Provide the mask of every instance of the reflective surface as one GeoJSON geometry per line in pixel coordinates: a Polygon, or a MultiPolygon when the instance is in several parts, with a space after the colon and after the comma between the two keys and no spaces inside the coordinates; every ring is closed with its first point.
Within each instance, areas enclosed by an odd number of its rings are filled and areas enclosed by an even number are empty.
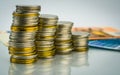
{"type": "Polygon", "coordinates": [[[8,52],[7,47],[0,43],[0,53],[1,51],[0,58],[0,75],[120,75],[120,52],[110,51],[99,49],[90,48],[88,53],[82,52],[83,53],[77,52],[72,52],[71,54],[65,55],[57,55],[52,59],[41,59],[37,62],[33,64],[26,65],[20,64],[14,64],[9,62],[9,56],[8,52]]]}

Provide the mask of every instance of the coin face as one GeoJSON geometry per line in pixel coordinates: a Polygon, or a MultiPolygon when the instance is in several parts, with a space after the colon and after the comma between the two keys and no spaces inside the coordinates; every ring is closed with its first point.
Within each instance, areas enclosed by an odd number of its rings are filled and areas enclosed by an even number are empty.
{"type": "Polygon", "coordinates": [[[67,21],[58,21],[57,25],[58,25],[59,28],[71,28],[73,26],[73,22],[67,21]]]}
{"type": "Polygon", "coordinates": [[[40,19],[49,20],[58,20],[58,16],[50,14],[41,14],[40,17],[40,19]]]}
{"type": "Polygon", "coordinates": [[[37,5],[38,6],[33,5],[35,6],[31,5],[16,5],[16,12],[23,13],[28,13],[29,12],[36,13],[40,11],[41,11],[41,6],[37,5]]]}
{"type": "Polygon", "coordinates": [[[87,32],[72,32],[72,37],[74,38],[78,38],[85,37],[83,38],[89,37],[90,34],[87,32]]]}

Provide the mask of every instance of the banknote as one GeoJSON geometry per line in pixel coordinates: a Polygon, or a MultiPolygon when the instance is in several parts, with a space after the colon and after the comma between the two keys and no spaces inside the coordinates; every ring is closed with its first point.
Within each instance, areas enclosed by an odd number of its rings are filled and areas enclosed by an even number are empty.
{"type": "Polygon", "coordinates": [[[73,27],[72,30],[72,32],[78,32],[83,31],[91,33],[90,34],[89,40],[93,40],[106,39],[116,38],[120,38],[120,30],[110,27],[100,27],[102,28],[98,27],[73,27]]]}

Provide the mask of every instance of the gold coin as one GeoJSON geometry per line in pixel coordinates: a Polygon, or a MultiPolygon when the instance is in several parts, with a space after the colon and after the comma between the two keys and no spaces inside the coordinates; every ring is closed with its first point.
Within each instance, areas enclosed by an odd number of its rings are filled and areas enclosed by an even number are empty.
{"type": "Polygon", "coordinates": [[[15,52],[13,51],[22,52],[33,52],[36,48],[35,47],[31,47],[21,48],[13,47],[9,46],[8,49],[9,50],[15,52]]]}
{"type": "Polygon", "coordinates": [[[38,47],[40,46],[36,47],[36,50],[39,51],[46,51],[51,50],[55,48],[55,46],[49,47],[38,47]]]}
{"type": "Polygon", "coordinates": [[[26,17],[30,17],[39,16],[39,14],[37,13],[23,13],[25,14],[21,13],[13,12],[13,16],[26,17]]]}
{"type": "Polygon", "coordinates": [[[51,50],[47,51],[38,51],[38,57],[41,58],[46,58],[53,57],[55,54],[55,50],[51,50]]]}
{"type": "Polygon", "coordinates": [[[24,31],[29,32],[33,32],[38,30],[38,27],[36,26],[28,26],[26,27],[22,26],[24,27],[16,26],[11,26],[11,31],[16,31],[14,32],[19,31],[24,31]]]}
{"type": "Polygon", "coordinates": [[[74,51],[83,52],[87,52],[88,51],[88,47],[87,46],[85,47],[74,47],[74,51]]]}
{"type": "Polygon", "coordinates": [[[15,63],[22,64],[31,64],[37,61],[38,58],[28,59],[16,59],[11,57],[10,60],[11,63],[15,63]]]}
{"type": "Polygon", "coordinates": [[[28,53],[15,53],[11,52],[11,55],[23,56],[29,56],[34,55],[38,52],[35,51],[34,52],[28,53]]]}
{"type": "Polygon", "coordinates": [[[58,50],[59,50],[63,51],[68,49],[72,49],[72,45],[71,47],[54,47],[58,50]]]}

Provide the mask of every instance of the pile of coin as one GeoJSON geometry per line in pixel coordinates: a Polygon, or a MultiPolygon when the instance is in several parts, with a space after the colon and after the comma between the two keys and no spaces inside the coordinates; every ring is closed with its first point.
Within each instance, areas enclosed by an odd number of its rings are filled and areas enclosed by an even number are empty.
{"type": "Polygon", "coordinates": [[[76,51],[83,52],[88,51],[88,41],[89,33],[87,32],[73,32],[72,35],[72,41],[73,39],[72,43],[73,41],[74,51],[76,51]]]}
{"type": "Polygon", "coordinates": [[[57,25],[56,27],[56,25],[58,20],[58,16],[49,14],[41,14],[39,18],[39,22],[38,29],[36,37],[36,42],[35,42],[36,44],[36,48],[38,55],[39,58],[52,58],[55,54],[55,49],[54,42],[56,30],[57,25]]]}
{"type": "Polygon", "coordinates": [[[66,54],[70,53],[73,49],[72,44],[72,36],[71,29],[73,25],[73,22],[67,21],[59,21],[57,24],[57,28],[55,41],[56,53],[61,54],[66,54]]]}
{"type": "Polygon", "coordinates": [[[37,52],[35,48],[35,40],[36,32],[38,29],[39,12],[41,9],[41,7],[39,6],[28,6],[18,5],[16,6],[16,10],[17,11],[13,12],[13,22],[11,28],[11,32],[9,38],[10,38],[9,43],[9,52],[11,55],[10,61],[13,63],[17,63],[26,64],[35,62],[37,59],[37,52]]]}

